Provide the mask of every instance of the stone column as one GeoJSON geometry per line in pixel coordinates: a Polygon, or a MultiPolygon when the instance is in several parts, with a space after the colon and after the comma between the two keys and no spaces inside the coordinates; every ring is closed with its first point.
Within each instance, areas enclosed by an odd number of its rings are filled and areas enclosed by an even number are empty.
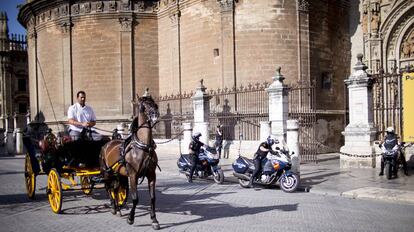
{"type": "Polygon", "coordinates": [[[299,125],[297,120],[287,120],[287,145],[291,153],[291,154],[294,153],[295,154],[291,155],[292,163],[292,171],[296,173],[300,173],[300,160],[299,139],[299,125]]]}
{"type": "Polygon", "coordinates": [[[260,141],[265,141],[267,138],[271,133],[270,133],[271,131],[270,122],[266,121],[261,121],[260,124],[260,141]]]}
{"type": "Polygon", "coordinates": [[[58,114],[58,118],[61,115],[66,115],[68,107],[73,104],[73,72],[72,67],[73,69],[72,50],[72,29],[73,25],[70,14],[62,18],[59,23],[61,27],[62,37],[62,65],[63,73],[62,71],[63,79],[62,77],[63,83],[63,108],[62,106],[63,111],[62,114],[58,114]]]}
{"type": "Polygon", "coordinates": [[[281,71],[281,67],[278,67],[276,73],[273,78],[272,76],[273,82],[266,90],[269,95],[269,120],[271,123],[271,134],[275,135],[278,139],[286,141],[286,121],[288,118],[288,88],[283,82],[284,78],[280,71],[281,71]]]}
{"type": "Polygon", "coordinates": [[[120,84],[120,96],[121,114],[126,116],[135,114],[133,106],[129,103],[134,97],[136,92],[135,88],[136,84],[135,82],[134,51],[134,24],[137,24],[132,14],[133,13],[122,12],[119,17],[120,27],[120,45],[119,49],[120,53],[120,65],[121,63],[120,72],[120,84]]]}
{"type": "Polygon", "coordinates": [[[234,0],[217,0],[220,7],[221,21],[221,51],[217,51],[215,58],[221,57],[221,81],[220,85],[223,87],[228,86],[237,86],[235,82],[235,57],[234,53],[235,49],[234,26],[234,0]]]}
{"type": "Polygon", "coordinates": [[[23,132],[21,128],[17,128],[15,129],[16,135],[16,154],[22,154],[23,152],[23,132]]]}
{"type": "Polygon", "coordinates": [[[206,88],[203,84],[203,78],[202,80],[201,78],[199,87],[196,88],[196,91],[193,97],[192,96],[193,101],[194,115],[194,132],[199,132],[203,135],[200,139],[203,143],[208,144],[209,140],[209,115],[210,111],[209,102],[210,98],[211,98],[205,90],[206,90],[206,88]]]}
{"type": "Polygon", "coordinates": [[[26,115],[26,124],[28,125],[31,121],[31,114],[29,110],[26,115]]]}
{"type": "Polygon", "coordinates": [[[183,123],[183,140],[181,144],[181,149],[182,153],[187,154],[188,152],[188,148],[192,138],[192,128],[191,123],[187,122],[185,123],[183,123]]]}
{"type": "Polygon", "coordinates": [[[16,130],[17,126],[17,119],[18,117],[17,112],[14,112],[13,117],[13,130],[16,130]]]}
{"type": "Polygon", "coordinates": [[[362,61],[363,56],[359,53],[358,57],[358,61],[354,67],[354,73],[344,82],[347,84],[349,93],[349,123],[342,134],[345,136],[345,145],[340,150],[340,164],[341,168],[354,167],[375,167],[375,157],[373,143],[376,133],[373,123],[373,109],[372,84],[373,82],[370,76],[366,71],[367,67],[362,61]]]}

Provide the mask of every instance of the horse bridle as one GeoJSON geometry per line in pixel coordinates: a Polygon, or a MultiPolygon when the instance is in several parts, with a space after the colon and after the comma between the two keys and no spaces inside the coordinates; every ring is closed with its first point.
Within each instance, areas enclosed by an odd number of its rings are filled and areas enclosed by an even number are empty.
{"type": "Polygon", "coordinates": [[[147,115],[147,117],[148,119],[142,123],[142,124],[137,127],[137,131],[142,128],[146,128],[150,129],[154,128],[157,123],[159,122],[158,120],[154,123],[153,124],[151,118],[160,116],[159,115],[159,113],[152,107],[146,107],[142,101],[139,105],[139,112],[141,113],[145,112],[147,115]],[[146,112],[146,109],[149,108],[148,112],[146,112]],[[148,123],[149,126],[146,126],[144,125],[148,123]]]}

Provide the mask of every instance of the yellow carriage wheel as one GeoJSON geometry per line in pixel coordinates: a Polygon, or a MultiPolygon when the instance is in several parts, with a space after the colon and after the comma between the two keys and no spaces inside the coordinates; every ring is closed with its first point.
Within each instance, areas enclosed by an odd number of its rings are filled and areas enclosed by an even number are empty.
{"type": "Polygon", "coordinates": [[[116,201],[118,206],[121,207],[125,205],[127,201],[128,195],[128,184],[124,185],[125,184],[120,184],[119,188],[118,186],[118,191],[116,191],[112,188],[110,191],[111,195],[111,198],[115,201],[116,201]]]}
{"type": "Polygon", "coordinates": [[[27,153],[25,157],[25,174],[24,172],[25,178],[26,192],[29,199],[34,199],[35,197],[36,180],[36,176],[33,170],[31,159],[28,153],[27,153]]]}
{"type": "Polygon", "coordinates": [[[56,169],[51,169],[48,175],[48,183],[47,190],[48,198],[51,208],[53,212],[58,214],[61,212],[62,204],[62,194],[61,179],[59,174],[56,169]]]}
{"type": "Polygon", "coordinates": [[[90,179],[88,176],[81,176],[80,178],[82,190],[83,191],[85,195],[90,195],[92,191],[92,187],[90,179]]]}

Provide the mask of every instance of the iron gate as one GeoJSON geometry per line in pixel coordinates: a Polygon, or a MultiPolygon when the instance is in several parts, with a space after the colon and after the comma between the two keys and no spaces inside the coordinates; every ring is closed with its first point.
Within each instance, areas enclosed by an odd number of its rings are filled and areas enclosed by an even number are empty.
{"type": "Polygon", "coordinates": [[[396,133],[402,136],[402,92],[401,85],[402,75],[399,73],[385,73],[380,71],[380,73],[372,75],[373,81],[373,100],[374,122],[375,126],[377,130],[377,139],[380,140],[382,139],[386,128],[390,126],[394,127],[396,133]]]}
{"type": "Polygon", "coordinates": [[[299,82],[293,85],[292,85],[289,91],[289,119],[294,119],[298,121],[299,127],[299,146],[301,158],[301,161],[306,162],[317,162],[317,152],[318,144],[316,140],[316,135],[315,130],[317,119],[317,114],[315,110],[315,86],[311,83],[303,82],[299,82]]]}

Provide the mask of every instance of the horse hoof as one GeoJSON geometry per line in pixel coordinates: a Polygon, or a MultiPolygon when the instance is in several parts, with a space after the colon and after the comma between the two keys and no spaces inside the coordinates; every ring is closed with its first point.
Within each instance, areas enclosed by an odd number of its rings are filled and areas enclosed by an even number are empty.
{"type": "Polygon", "coordinates": [[[152,223],[152,228],[155,230],[159,230],[160,228],[159,223],[152,223]]]}
{"type": "Polygon", "coordinates": [[[130,226],[131,225],[134,223],[134,220],[130,220],[128,217],[127,222],[130,226]]]}
{"type": "Polygon", "coordinates": [[[111,213],[114,215],[116,215],[117,211],[115,209],[111,209],[111,213]]]}

